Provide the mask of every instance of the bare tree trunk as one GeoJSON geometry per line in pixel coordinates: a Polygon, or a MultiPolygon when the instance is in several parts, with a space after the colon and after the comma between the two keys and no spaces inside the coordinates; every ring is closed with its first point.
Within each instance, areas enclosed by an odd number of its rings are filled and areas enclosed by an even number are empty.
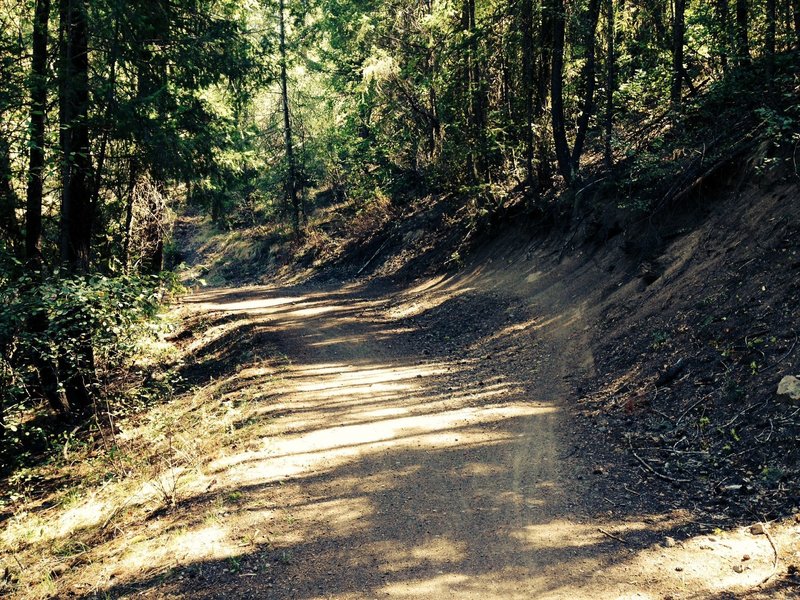
{"type": "Polygon", "coordinates": [[[586,53],[586,59],[583,76],[584,86],[584,94],[571,160],[571,169],[574,175],[578,173],[587,131],[594,105],[594,95],[596,84],[596,33],[600,11],[600,0],[590,0],[586,17],[584,21],[585,29],[584,34],[586,53]]]}
{"type": "Polygon", "coordinates": [[[464,0],[462,12],[462,25],[468,37],[467,43],[466,70],[467,95],[470,138],[470,150],[468,156],[468,170],[474,183],[483,183],[487,182],[488,172],[486,161],[486,102],[479,53],[475,9],[475,0],[464,0]]]}
{"type": "Polygon", "coordinates": [[[791,7],[794,27],[795,39],[795,49],[800,51],[800,0],[791,0],[791,7]]]}
{"type": "Polygon", "coordinates": [[[606,40],[606,81],[604,123],[604,161],[607,169],[613,169],[613,150],[612,146],[614,103],[614,92],[616,85],[616,51],[615,47],[616,35],[616,22],[614,4],[614,0],[605,0],[606,40]]]}
{"type": "Polygon", "coordinates": [[[4,233],[13,249],[18,250],[21,234],[16,215],[16,211],[19,201],[13,187],[12,182],[10,148],[6,138],[0,138],[0,232],[4,233]]]}
{"type": "Polygon", "coordinates": [[[45,122],[47,106],[47,60],[48,30],[50,11],[50,0],[37,0],[35,9],[32,53],[32,68],[30,88],[31,99],[29,168],[26,203],[26,232],[25,249],[26,259],[32,270],[40,271],[42,267],[41,238],[42,230],[43,173],[45,160],[45,122]]]}
{"type": "Polygon", "coordinates": [[[736,42],[737,64],[741,65],[749,63],[750,57],[748,30],[749,25],[748,4],[748,0],[736,0],[736,42]]]}
{"type": "MultiPolygon", "coordinates": [[[[91,194],[91,164],[88,119],[89,98],[88,77],[88,26],[85,0],[60,0],[61,45],[60,50],[60,80],[59,84],[62,166],[61,224],[62,228],[61,249],[62,259],[71,274],[86,274],[89,270],[92,225],[93,221],[91,194]]],[[[77,341],[69,357],[62,354],[58,361],[70,408],[81,409],[91,405],[89,385],[95,378],[94,355],[90,340],[86,340],[86,332],[77,330],[70,335],[77,341]]]]}
{"type": "Polygon", "coordinates": [[[728,59],[732,46],[732,35],[728,0],[715,0],[715,10],[718,22],[719,37],[717,41],[721,48],[720,55],[720,64],[724,73],[727,73],[729,69],[729,63],[728,59]]]}
{"type": "Polygon", "coordinates": [[[61,0],[61,25],[60,106],[62,169],[63,184],[61,209],[62,231],[61,248],[62,258],[72,273],[83,274],[88,272],[93,215],[91,209],[91,165],[88,120],[89,95],[88,84],[88,30],[85,0],[61,0]]]}
{"type": "MultiPolygon", "coordinates": [[[[34,11],[30,89],[30,120],[29,169],[26,194],[25,261],[37,283],[41,281],[43,264],[41,244],[42,224],[43,184],[45,158],[45,123],[47,107],[47,76],[48,31],[51,5],[50,0],[37,0],[34,11]]],[[[64,416],[71,411],[66,395],[60,390],[56,365],[39,349],[33,349],[33,361],[38,374],[40,392],[54,410],[64,416]]],[[[27,328],[34,339],[41,337],[48,329],[48,317],[44,309],[34,310],[28,320],[27,328]]]]}
{"type": "Polygon", "coordinates": [[[765,51],[767,59],[767,74],[769,95],[771,96],[774,90],[775,66],[776,40],[776,0],[766,0],[766,22],[767,26],[765,40],[765,51]]]}
{"type": "MultiPolygon", "coordinates": [[[[553,16],[555,0],[541,0],[540,9],[539,50],[536,96],[536,109],[535,120],[541,122],[546,118],[549,87],[551,76],[551,65],[553,45],[553,16]]],[[[536,142],[538,159],[537,164],[537,177],[539,190],[546,190],[552,185],[551,159],[548,134],[541,132],[536,142]]]]}
{"type": "Polygon", "coordinates": [[[529,188],[533,186],[534,174],[534,134],[533,130],[534,120],[534,86],[535,70],[534,47],[533,10],[533,0],[523,0],[521,6],[522,68],[522,79],[524,92],[525,131],[523,136],[525,144],[525,168],[526,176],[525,183],[529,188]]]}
{"type": "Polygon", "coordinates": [[[684,55],[685,33],[685,16],[686,0],[674,0],[673,40],[672,41],[672,68],[670,94],[670,100],[673,106],[678,106],[682,98],[682,93],[684,70],[683,61],[684,55]]]}
{"type": "Polygon", "coordinates": [[[559,171],[567,184],[571,183],[573,178],[572,165],[565,127],[563,88],[563,72],[565,29],[565,18],[563,0],[554,0],[553,9],[553,45],[551,79],[551,112],[554,144],[559,171]]]}
{"type": "MultiPolygon", "coordinates": [[[[139,71],[139,86],[138,93],[141,99],[153,99],[155,112],[161,118],[166,117],[168,109],[166,102],[167,94],[167,63],[163,50],[169,44],[171,4],[165,0],[148,0],[144,5],[145,15],[143,35],[146,42],[141,52],[139,71]]],[[[161,124],[149,123],[150,127],[146,129],[144,167],[152,179],[153,186],[146,197],[148,214],[144,230],[142,234],[146,241],[141,265],[144,271],[150,274],[157,274],[163,269],[163,258],[164,236],[163,225],[165,206],[163,199],[167,189],[166,176],[168,161],[167,150],[161,142],[158,130],[161,124]]],[[[114,74],[112,71],[112,87],[114,74]]]]}
{"type": "Polygon", "coordinates": [[[298,196],[297,173],[296,162],[293,143],[291,118],[288,91],[287,53],[285,15],[285,0],[279,0],[279,27],[280,77],[284,131],[284,143],[287,166],[287,173],[285,185],[286,200],[291,210],[293,230],[295,237],[299,237],[301,232],[300,227],[300,201],[298,196]]]}
{"type": "Polygon", "coordinates": [[[136,181],[138,176],[138,164],[135,158],[131,160],[129,167],[127,194],[124,229],[125,235],[123,247],[123,263],[126,274],[129,273],[132,265],[131,260],[131,246],[133,231],[133,219],[136,181]]]}

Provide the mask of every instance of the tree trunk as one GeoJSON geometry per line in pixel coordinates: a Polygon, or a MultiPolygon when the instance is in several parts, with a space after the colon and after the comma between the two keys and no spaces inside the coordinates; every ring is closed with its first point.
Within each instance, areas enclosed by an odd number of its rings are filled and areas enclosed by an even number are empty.
{"type": "MultiPolygon", "coordinates": [[[[45,158],[45,125],[47,105],[48,77],[47,72],[48,30],[51,5],[50,0],[37,0],[34,14],[30,87],[30,121],[29,168],[26,198],[25,263],[37,282],[42,278],[43,259],[41,246],[42,222],[43,184],[45,158]]],[[[70,413],[70,406],[65,394],[60,390],[56,365],[41,349],[34,348],[32,358],[38,374],[39,391],[53,409],[61,415],[70,413]]],[[[48,328],[48,316],[44,310],[36,309],[29,317],[26,326],[34,339],[42,338],[48,328]]]]}
{"type": "MultiPolygon", "coordinates": [[[[146,102],[152,102],[154,111],[159,121],[148,119],[144,134],[144,168],[152,180],[153,186],[146,198],[148,214],[144,229],[141,233],[145,241],[141,266],[144,272],[151,274],[160,273],[163,267],[164,231],[163,224],[165,205],[163,199],[167,189],[166,183],[169,160],[167,147],[163,142],[163,133],[159,131],[162,126],[160,120],[167,117],[167,62],[163,52],[169,43],[170,31],[170,3],[165,0],[150,0],[143,4],[144,16],[142,37],[145,43],[141,51],[139,70],[138,96],[146,102]]],[[[115,74],[112,69],[110,86],[113,88],[115,74]]]]}
{"type": "Polygon", "coordinates": [[[800,51],[800,0],[791,0],[791,8],[793,15],[793,19],[795,38],[795,49],[800,51]]]}
{"type": "MultiPolygon", "coordinates": [[[[553,15],[554,9],[553,4],[556,0],[541,0],[540,9],[539,50],[536,95],[536,108],[535,121],[540,122],[546,119],[549,88],[551,77],[551,66],[553,43],[553,15]]],[[[536,143],[537,147],[537,177],[539,190],[547,190],[552,184],[551,158],[549,143],[549,136],[543,130],[537,137],[536,143]]]]}
{"type": "Polygon", "coordinates": [[[586,60],[583,74],[584,88],[584,95],[581,107],[581,114],[579,118],[571,159],[571,168],[573,175],[578,173],[587,131],[594,105],[594,95],[596,84],[596,31],[599,19],[600,7],[600,0],[590,0],[585,21],[585,36],[586,60]]]}
{"type": "Polygon", "coordinates": [[[749,19],[748,10],[748,4],[747,0],[736,0],[736,44],[737,64],[741,65],[749,63],[750,58],[748,30],[748,23],[749,19]]]}
{"type": "Polygon", "coordinates": [[[613,169],[613,150],[612,146],[613,124],[614,105],[613,101],[616,84],[616,58],[615,51],[616,23],[614,5],[614,0],[605,0],[606,40],[606,81],[604,123],[604,160],[607,170],[613,169]]]}
{"type": "Polygon", "coordinates": [[[681,103],[684,71],[683,63],[685,38],[685,14],[686,0],[674,0],[674,14],[673,29],[672,52],[672,66],[670,96],[670,100],[673,106],[677,106],[681,103]]]}
{"type": "Polygon", "coordinates": [[[48,30],[50,11],[50,0],[37,0],[35,9],[32,54],[32,67],[30,89],[31,100],[30,115],[30,145],[29,168],[26,203],[26,229],[25,254],[29,267],[34,271],[40,271],[42,267],[41,238],[42,230],[43,173],[45,160],[45,124],[47,105],[47,64],[48,30]]]}
{"type": "Polygon", "coordinates": [[[729,65],[728,59],[732,46],[732,36],[730,20],[730,13],[728,0],[715,0],[715,10],[718,22],[717,28],[719,32],[717,42],[720,47],[720,64],[724,73],[728,73],[729,65]]]}
{"type": "Polygon", "coordinates": [[[526,176],[525,183],[528,188],[532,187],[534,178],[534,134],[533,129],[534,121],[535,69],[536,65],[534,57],[533,0],[522,0],[520,20],[522,48],[522,79],[524,95],[525,130],[523,138],[525,145],[525,170],[526,176]]]}
{"type": "Polygon", "coordinates": [[[775,67],[776,39],[776,0],[766,0],[766,24],[767,26],[765,40],[765,50],[767,61],[767,75],[769,95],[771,96],[774,89],[775,67]]]}
{"type": "Polygon", "coordinates": [[[553,44],[551,78],[551,112],[554,144],[559,171],[567,184],[571,184],[573,176],[571,160],[565,127],[563,88],[563,74],[565,23],[565,18],[563,0],[554,0],[553,9],[553,44]]]}
{"type": "Polygon", "coordinates": [[[279,0],[279,41],[280,63],[280,78],[284,134],[284,142],[287,171],[285,185],[285,196],[291,212],[293,230],[295,237],[300,238],[300,202],[298,194],[296,159],[294,154],[293,137],[288,90],[287,53],[285,15],[285,0],[279,0]]]}
{"type": "Polygon", "coordinates": [[[60,104],[62,168],[62,191],[61,214],[62,229],[61,248],[62,259],[71,273],[86,274],[89,269],[91,235],[93,218],[91,208],[91,164],[88,119],[89,96],[88,89],[88,30],[85,0],[61,0],[60,9],[61,19],[60,104]]]}
{"type": "MultiPolygon", "coordinates": [[[[88,119],[89,98],[88,77],[88,26],[85,0],[60,0],[60,84],[59,88],[62,167],[61,225],[62,229],[61,246],[62,259],[71,275],[88,274],[89,268],[93,216],[91,197],[91,164],[88,119]]],[[[76,330],[70,334],[76,342],[69,356],[59,356],[58,367],[71,409],[87,408],[92,403],[88,384],[94,380],[94,355],[90,340],[86,340],[86,332],[76,330]]]]}
{"type": "Polygon", "coordinates": [[[464,0],[462,16],[462,23],[464,30],[467,34],[466,73],[468,112],[470,138],[469,142],[468,169],[473,183],[481,184],[487,182],[488,172],[486,161],[486,102],[480,62],[475,9],[475,0],[464,0]]]}
{"type": "Polygon", "coordinates": [[[0,136],[0,231],[4,233],[12,248],[18,251],[21,234],[16,215],[16,211],[19,201],[13,187],[12,182],[10,147],[6,139],[0,136]]]}

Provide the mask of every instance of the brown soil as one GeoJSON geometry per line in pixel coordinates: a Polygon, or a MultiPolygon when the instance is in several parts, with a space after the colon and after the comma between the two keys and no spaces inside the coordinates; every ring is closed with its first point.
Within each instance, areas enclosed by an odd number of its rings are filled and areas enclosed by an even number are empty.
{"type": "Polygon", "coordinates": [[[765,536],[738,525],[717,529],[679,501],[649,487],[653,478],[589,418],[584,425],[575,401],[575,390],[598,376],[591,335],[610,279],[605,265],[578,255],[558,263],[556,254],[518,237],[490,247],[457,276],[422,280],[403,290],[376,284],[364,286],[219,289],[195,294],[187,300],[188,320],[207,323],[188,347],[198,362],[186,372],[193,378],[226,379],[223,399],[234,411],[248,397],[247,423],[259,421],[259,435],[243,437],[202,462],[203,478],[163,520],[183,533],[161,556],[170,569],[141,568],[138,576],[121,567],[114,585],[103,590],[113,596],[219,598],[787,598],[793,590],[787,571],[800,549],[794,526],[769,524],[765,536]],[[210,523],[205,517],[224,499],[221,517],[210,523]]]}

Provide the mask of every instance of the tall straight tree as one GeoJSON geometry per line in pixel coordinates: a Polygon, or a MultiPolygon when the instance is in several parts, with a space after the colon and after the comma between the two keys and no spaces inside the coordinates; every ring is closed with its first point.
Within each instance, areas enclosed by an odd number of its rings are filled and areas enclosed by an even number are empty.
{"type": "Polygon", "coordinates": [[[43,182],[45,161],[45,131],[48,83],[47,73],[48,31],[51,6],[50,0],[37,0],[35,5],[30,84],[30,117],[29,168],[26,199],[26,224],[25,255],[28,266],[34,271],[40,271],[42,267],[42,251],[41,247],[42,225],[43,182]]]}
{"type": "Polygon", "coordinates": [[[684,57],[685,33],[685,18],[686,0],[674,0],[673,6],[672,55],[671,84],[670,87],[670,100],[673,105],[677,105],[681,103],[684,71],[683,61],[684,57]]]}
{"type": "Polygon", "coordinates": [[[613,158],[612,143],[614,108],[614,92],[616,85],[616,21],[614,0],[605,0],[606,48],[606,72],[605,95],[605,107],[603,120],[604,132],[604,160],[606,168],[610,170],[613,166],[613,158]]]}
{"type": "Polygon", "coordinates": [[[462,26],[466,36],[466,61],[464,74],[467,93],[469,141],[469,150],[467,156],[467,172],[474,183],[485,183],[488,179],[488,169],[486,157],[487,146],[486,115],[486,95],[481,62],[477,23],[476,18],[476,5],[475,0],[464,0],[462,7],[462,26]]]}
{"type": "Polygon", "coordinates": [[[749,36],[748,27],[749,29],[749,13],[748,0],[736,0],[736,54],[737,64],[744,64],[748,63],[750,59],[749,36]]]}
{"type": "Polygon", "coordinates": [[[522,79],[524,94],[524,113],[525,117],[524,132],[526,177],[525,184],[529,187],[533,186],[534,174],[534,111],[535,79],[536,63],[534,58],[535,54],[534,21],[533,23],[534,11],[533,0],[523,0],[520,4],[520,16],[522,51],[522,79]]]}
{"type": "Polygon", "coordinates": [[[285,0],[279,0],[279,36],[281,101],[283,118],[284,145],[286,164],[285,193],[286,201],[291,211],[292,225],[295,237],[299,237],[301,232],[300,225],[300,200],[299,196],[297,170],[292,127],[288,86],[288,62],[285,0]]]}
{"type": "Polygon", "coordinates": [[[774,88],[775,64],[776,42],[776,0],[766,0],[766,24],[765,47],[765,52],[767,59],[767,74],[770,96],[774,88]]]}
{"type": "MultiPolygon", "coordinates": [[[[89,104],[88,72],[89,68],[88,41],[88,20],[86,0],[60,0],[59,102],[62,173],[61,208],[61,256],[69,274],[82,275],[89,273],[93,213],[91,183],[91,155],[88,118],[89,104]]],[[[95,365],[91,341],[77,323],[75,329],[67,333],[78,341],[72,356],[59,356],[59,369],[71,409],[82,409],[92,404],[87,381],[93,379],[95,365]]]]}
{"type": "Polygon", "coordinates": [[[559,171],[567,184],[572,182],[573,176],[571,159],[566,132],[564,106],[564,79],[565,11],[564,0],[552,0],[553,15],[552,19],[553,29],[553,40],[551,78],[551,111],[554,147],[559,171]]]}
{"type": "Polygon", "coordinates": [[[60,45],[59,86],[62,170],[61,222],[62,231],[61,244],[62,259],[71,273],[84,274],[89,271],[92,225],[94,216],[91,200],[91,154],[88,117],[89,103],[88,71],[89,67],[88,42],[88,25],[86,0],[60,0],[60,45]]]}
{"type": "Polygon", "coordinates": [[[600,11],[600,0],[589,0],[588,10],[583,20],[584,32],[585,61],[583,71],[583,97],[581,101],[581,112],[578,122],[571,160],[571,168],[574,174],[578,172],[586,136],[594,105],[594,95],[596,84],[596,34],[600,11]]]}
{"type": "MultiPolygon", "coordinates": [[[[26,196],[25,261],[28,268],[38,280],[44,267],[41,244],[46,132],[45,128],[46,120],[48,81],[47,66],[49,21],[51,8],[51,0],[37,0],[35,4],[30,84],[30,120],[29,169],[26,196]]],[[[56,364],[43,352],[35,352],[34,359],[39,381],[39,390],[54,410],[63,415],[69,413],[70,407],[67,397],[59,387],[56,364]]],[[[48,328],[48,317],[43,309],[32,312],[27,324],[28,330],[36,337],[41,336],[48,328]]]]}

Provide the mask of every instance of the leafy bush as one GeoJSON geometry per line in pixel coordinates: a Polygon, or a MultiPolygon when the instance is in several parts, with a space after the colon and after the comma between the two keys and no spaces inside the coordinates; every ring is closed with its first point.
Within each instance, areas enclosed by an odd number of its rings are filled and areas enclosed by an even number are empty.
{"type": "Polygon", "coordinates": [[[112,277],[98,274],[81,277],[66,277],[57,272],[40,283],[35,275],[15,273],[13,269],[0,270],[0,385],[0,453],[7,453],[11,448],[28,445],[15,424],[6,423],[2,416],[12,410],[39,410],[41,402],[38,367],[44,364],[54,365],[58,376],[58,385],[62,389],[71,377],[78,376],[90,384],[90,390],[96,397],[118,370],[133,359],[141,348],[141,342],[154,332],[156,317],[164,297],[172,284],[169,279],[155,276],[121,275],[112,277]],[[38,321],[42,327],[33,325],[37,317],[46,317],[38,321]]]}

